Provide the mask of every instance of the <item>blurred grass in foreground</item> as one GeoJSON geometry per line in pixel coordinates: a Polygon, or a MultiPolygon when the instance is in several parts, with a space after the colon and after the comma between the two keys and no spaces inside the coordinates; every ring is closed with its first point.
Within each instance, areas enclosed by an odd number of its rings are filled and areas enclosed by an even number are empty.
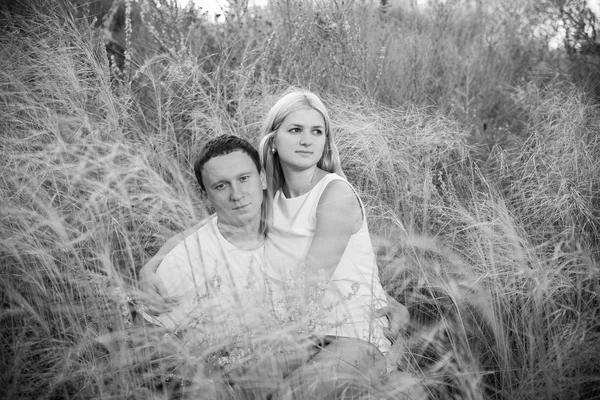
{"type": "MultiPolygon", "coordinates": [[[[207,138],[223,133],[236,133],[256,142],[259,121],[285,82],[250,85],[243,74],[225,64],[207,73],[196,59],[163,55],[148,59],[135,70],[135,78],[128,84],[112,77],[100,36],[86,23],[58,7],[31,12],[26,18],[5,18],[7,24],[0,39],[1,209],[1,257],[0,392],[4,398],[167,398],[172,373],[193,367],[206,350],[191,351],[176,340],[165,340],[163,331],[132,324],[128,301],[137,298],[136,273],[166,239],[209,214],[190,172],[194,154],[207,138]]],[[[599,181],[599,112],[577,88],[558,83],[540,87],[531,82],[514,90],[512,102],[522,109],[524,131],[510,148],[495,147],[484,162],[473,162],[469,134],[452,116],[408,104],[391,108],[375,101],[369,92],[320,93],[331,111],[345,170],[366,201],[385,288],[409,308],[414,319],[405,337],[396,344],[392,356],[399,369],[416,375],[433,398],[592,398],[600,396],[597,359],[600,355],[599,181]]],[[[259,348],[274,334],[265,330],[249,340],[259,348]]]]}

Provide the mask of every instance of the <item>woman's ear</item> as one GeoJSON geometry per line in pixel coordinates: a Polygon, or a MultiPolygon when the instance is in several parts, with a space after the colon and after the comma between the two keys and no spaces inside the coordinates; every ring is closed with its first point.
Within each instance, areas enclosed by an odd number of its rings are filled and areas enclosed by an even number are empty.
{"type": "Polygon", "coordinates": [[[265,190],[267,189],[267,185],[266,176],[263,170],[262,172],[261,170],[260,175],[261,185],[263,190],[265,190]]]}

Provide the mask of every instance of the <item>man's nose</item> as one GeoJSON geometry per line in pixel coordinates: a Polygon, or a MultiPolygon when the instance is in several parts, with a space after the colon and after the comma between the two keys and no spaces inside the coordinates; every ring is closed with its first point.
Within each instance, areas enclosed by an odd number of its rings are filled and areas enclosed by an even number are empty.
{"type": "Polygon", "coordinates": [[[241,188],[240,185],[236,184],[233,184],[231,187],[230,199],[233,201],[237,201],[241,200],[244,196],[241,188]]]}

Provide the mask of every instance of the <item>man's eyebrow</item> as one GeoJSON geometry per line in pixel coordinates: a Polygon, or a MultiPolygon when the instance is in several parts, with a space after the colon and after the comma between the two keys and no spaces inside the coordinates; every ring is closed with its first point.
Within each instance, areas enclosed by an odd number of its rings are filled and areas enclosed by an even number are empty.
{"type": "MultiPolygon", "coordinates": [[[[225,182],[225,183],[229,181],[229,179],[227,178],[221,178],[209,183],[212,185],[213,185],[225,182]]],[[[242,176],[249,175],[253,174],[255,172],[251,170],[247,170],[249,171],[244,171],[239,173],[235,178],[238,178],[242,176]]]]}
{"type": "Polygon", "coordinates": [[[250,175],[254,173],[255,172],[251,170],[247,170],[249,171],[242,172],[238,174],[238,178],[239,177],[246,175],[250,175]]]}

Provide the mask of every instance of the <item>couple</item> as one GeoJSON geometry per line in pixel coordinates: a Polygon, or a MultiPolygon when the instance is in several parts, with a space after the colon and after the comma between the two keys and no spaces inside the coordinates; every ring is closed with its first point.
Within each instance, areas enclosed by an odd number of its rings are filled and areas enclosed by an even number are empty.
{"type": "Polygon", "coordinates": [[[282,398],[328,397],[341,386],[329,379],[333,375],[355,377],[360,375],[375,379],[385,370],[385,355],[391,344],[384,334],[388,329],[384,317],[389,316],[394,335],[408,322],[407,310],[386,294],[380,283],[362,202],[354,190],[343,177],[327,111],[319,98],[310,92],[292,91],[283,96],[267,114],[259,153],[246,141],[234,136],[221,136],[208,142],[194,166],[195,176],[215,211],[215,215],[169,241],[142,270],[142,280],[165,296],[177,298],[177,303],[170,312],[148,319],[170,328],[178,329],[201,324],[211,317],[216,324],[230,310],[242,307],[245,315],[263,307],[279,313],[293,311],[301,317],[313,313],[311,319],[300,328],[312,340],[308,350],[295,361],[287,360],[275,368],[287,369],[285,387],[276,395],[282,398]],[[213,310],[209,313],[197,312],[198,308],[213,310]]]}

